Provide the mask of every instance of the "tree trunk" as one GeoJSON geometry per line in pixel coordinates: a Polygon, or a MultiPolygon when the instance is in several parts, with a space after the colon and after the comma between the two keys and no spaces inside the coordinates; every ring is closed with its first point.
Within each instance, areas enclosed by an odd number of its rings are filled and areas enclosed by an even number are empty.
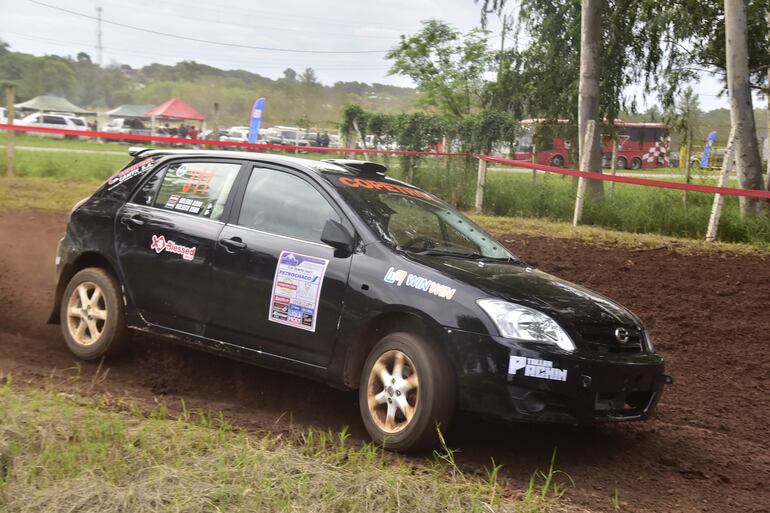
{"type": "MultiPolygon", "coordinates": [[[[728,93],[730,98],[731,123],[735,130],[735,155],[738,178],[741,187],[747,189],[763,189],[763,175],[757,140],[749,80],[747,34],[746,0],[725,0],[725,20],[728,93]]],[[[762,209],[763,201],[753,198],[741,198],[741,211],[743,216],[755,215],[762,209]]]]}
{"type": "MultiPolygon", "coordinates": [[[[601,18],[604,0],[582,0],[581,19],[581,40],[578,112],[579,134],[579,161],[584,162],[584,152],[589,152],[589,171],[601,173],[601,149],[600,145],[601,131],[601,123],[599,119],[599,97],[601,18]],[[595,120],[596,128],[590,147],[586,148],[584,143],[588,120],[595,120]]],[[[597,194],[603,194],[603,181],[591,180],[589,185],[591,190],[597,194]]]]}
{"type": "MultiPolygon", "coordinates": [[[[767,100],[767,110],[766,114],[767,118],[767,135],[766,144],[768,149],[767,160],[767,167],[766,171],[767,175],[767,190],[770,190],[770,68],[768,68],[767,76],[768,75],[767,89],[765,93],[767,100]]],[[[767,14],[768,29],[770,32],[770,10],[767,14]]],[[[770,203],[770,200],[767,201],[770,203]]]]}

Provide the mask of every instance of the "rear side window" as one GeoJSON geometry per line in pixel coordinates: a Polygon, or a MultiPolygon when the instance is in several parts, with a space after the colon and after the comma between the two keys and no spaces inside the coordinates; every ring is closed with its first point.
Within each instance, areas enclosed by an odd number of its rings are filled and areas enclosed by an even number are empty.
{"type": "Polygon", "coordinates": [[[42,123],[47,124],[53,124],[66,125],[66,122],[64,118],[59,116],[43,116],[43,118],[42,123]]]}
{"type": "Polygon", "coordinates": [[[74,124],[78,126],[85,126],[85,122],[83,120],[76,118],[70,118],[70,119],[73,123],[74,124]]]}
{"type": "MultiPolygon", "coordinates": [[[[179,212],[193,216],[217,220],[221,218],[228,197],[241,165],[234,163],[200,162],[171,163],[165,170],[153,205],[158,208],[179,212]]],[[[140,203],[144,191],[144,187],[140,193],[140,203]]]]}
{"type": "Polygon", "coordinates": [[[295,176],[284,172],[268,169],[255,168],[252,173],[245,193],[238,221],[239,225],[270,233],[287,236],[308,241],[319,242],[325,224],[328,219],[340,220],[339,216],[325,198],[309,183],[295,176]]]}

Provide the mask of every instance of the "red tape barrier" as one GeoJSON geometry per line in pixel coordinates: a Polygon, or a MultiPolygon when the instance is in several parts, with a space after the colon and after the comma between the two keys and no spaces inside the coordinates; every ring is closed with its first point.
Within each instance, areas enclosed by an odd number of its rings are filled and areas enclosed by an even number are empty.
{"type": "Polygon", "coordinates": [[[537,164],[526,161],[513,160],[496,157],[477,155],[477,159],[499,164],[537,170],[571,176],[580,177],[592,180],[599,180],[662,188],[736,196],[770,199],[770,191],[730,188],[714,186],[681,183],[668,181],[620,176],[614,176],[601,173],[585,172],[573,169],[537,164]]]}
{"type": "Polygon", "coordinates": [[[311,152],[400,155],[429,156],[466,156],[465,153],[430,152],[395,150],[382,150],[351,148],[338,148],[303,146],[271,144],[253,144],[246,142],[207,140],[209,139],[192,139],[175,137],[112,133],[97,131],[85,131],[0,123],[0,130],[11,130],[23,132],[34,132],[56,134],[79,137],[93,137],[105,139],[113,139],[127,141],[152,142],[176,144],[218,146],[253,149],[258,151],[267,149],[296,150],[311,152]]]}

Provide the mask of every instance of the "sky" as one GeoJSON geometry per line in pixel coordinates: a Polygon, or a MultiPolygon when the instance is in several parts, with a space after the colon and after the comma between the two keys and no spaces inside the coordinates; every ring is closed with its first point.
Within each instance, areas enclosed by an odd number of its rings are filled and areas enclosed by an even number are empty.
{"type": "MultiPolygon", "coordinates": [[[[244,69],[277,79],[288,66],[299,71],[311,66],[324,84],[340,81],[376,82],[410,87],[414,85],[407,77],[388,75],[389,63],[384,57],[387,50],[397,45],[400,35],[414,33],[420,29],[421,21],[433,18],[448,22],[464,33],[480,24],[480,7],[471,0],[318,0],[314,1],[284,0],[279,2],[216,0],[0,0],[3,23],[0,27],[0,38],[9,43],[12,50],[39,55],[49,54],[74,55],[83,50],[97,60],[97,20],[48,7],[53,6],[96,17],[97,7],[102,7],[102,63],[106,65],[119,63],[138,67],[155,62],[171,65],[182,60],[192,60],[225,69],[244,69]],[[226,43],[230,46],[183,40],[116,25],[110,22],[186,37],[226,43]],[[296,50],[291,52],[249,48],[241,46],[296,50]],[[320,52],[368,52],[364,53],[309,53],[320,52]]],[[[701,109],[706,110],[729,106],[726,97],[718,97],[721,86],[716,78],[705,76],[692,86],[700,96],[701,109]]],[[[500,25],[490,17],[491,45],[499,46],[500,25]]],[[[655,98],[640,98],[638,103],[642,109],[657,102],[655,98]]]]}

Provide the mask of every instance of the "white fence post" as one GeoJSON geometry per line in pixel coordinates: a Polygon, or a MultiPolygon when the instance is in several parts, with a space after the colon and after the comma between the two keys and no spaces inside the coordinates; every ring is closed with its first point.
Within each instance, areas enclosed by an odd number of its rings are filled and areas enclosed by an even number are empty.
{"type": "MultiPolygon", "coordinates": [[[[593,147],[592,142],[594,138],[595,128],[596,124],[595,120],[588,120],[586,130],[583,147],[583,155],[581,155],[580,170],[586,172],[590,166],[591,148],[593,147]]],[[[578,183],[573,221],[573,226],[578,226],[581,221],[587,184],[587,179],[580,176],[578,183]]]]}
{"type": "Polygon", "coordinates": [[[475,199],[475,211],[477,214],[481,214],[483,209],[484,194],[485,190],[486,172],[487,162],[479,157],[477,180],[476,194],[475,199]]]}
{"type": "MultiPolygon", "coordinates": [[[[734,154],[734,145],[735,127],[733,124],[728,141],[728,145],[725,153],[718,185],[720,187],[727,187],[729,176],[733,166],[734,154]]],[[[717,193],[714,197],[712,208],[707,230],[706,241],[710,242],[714,242],[717,237],[718,226],[724,199],[722,195],[717,193]]]]}

